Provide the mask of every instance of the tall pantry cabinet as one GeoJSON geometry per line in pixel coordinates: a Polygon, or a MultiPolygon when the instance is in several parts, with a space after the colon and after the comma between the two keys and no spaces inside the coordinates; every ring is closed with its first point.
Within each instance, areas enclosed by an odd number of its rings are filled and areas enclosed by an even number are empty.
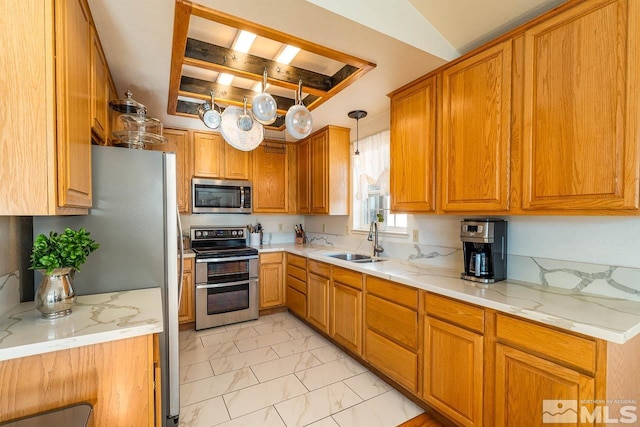
{"type": "Polygon", "coordinates": [[[92,202],[91,195],[91,17],[88,5],[84,0],[25,0],[0,2],[0,44],[2,51],[0,58],[0,90],[3,95],[0,99],[0,155],[4,161],[0,174],[0,215],[46,215],[72,213],[86,213],[92,202]]]}

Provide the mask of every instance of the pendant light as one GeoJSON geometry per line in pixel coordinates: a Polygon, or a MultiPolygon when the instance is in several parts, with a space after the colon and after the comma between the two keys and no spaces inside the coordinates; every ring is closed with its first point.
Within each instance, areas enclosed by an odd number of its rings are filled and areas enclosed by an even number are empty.
{"type": "Polygon", "coordinates": [[[356,119],[356,149],[354,154],[357,156],[360,154],[359,149],[359,120],[367,116],[367,112],[363,110],[355,110],[348,113],[348,117],[354,119],[356,119]]]}

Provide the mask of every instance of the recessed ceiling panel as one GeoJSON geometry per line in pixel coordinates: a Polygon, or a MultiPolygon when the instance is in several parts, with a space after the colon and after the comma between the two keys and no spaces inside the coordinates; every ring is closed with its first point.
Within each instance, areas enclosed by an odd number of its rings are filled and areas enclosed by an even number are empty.
{"type": "MultiPolygon", "coordinates": [[[[204,101],[196,102],[192,100],[207,100],[212,89],[216,94],[216,103],[223,105],[242,105],[245,96],[250,102],[256,93],[256,84],[262,82],[264,69],[268,74],[268,92],[274,96],[280,114],[284,114],[293,105],[299,82],[302,81],[302,102],[311,110],[337,94],[376,65],[375,64],[283,33],[188,1],[177,0],[174,27],[168,109],[169,114],[185,116],[197,116],[197,106],[204,101]],[[277,58],[288,44],[301,49],[289,64],[277,62],[277,58]],[[235,44],[241,30],[256,34],[255,41],[243,51],[235,44]],[[218,80],[221,73],[232,76],[229,85],[223,85],[218,80]]],[[[279,119],[272,127],[282,129],[284,125],[279,119]]]]}

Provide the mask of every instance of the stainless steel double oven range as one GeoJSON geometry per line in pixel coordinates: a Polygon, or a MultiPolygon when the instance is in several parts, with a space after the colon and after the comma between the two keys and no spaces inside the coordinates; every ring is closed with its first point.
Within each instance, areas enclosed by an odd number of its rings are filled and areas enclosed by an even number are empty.
{"type": "Polygon", "coordinates": [[[258,250],[247,246],[245,229],[241,227],[200,227],[192,226],[190,230],[191,246],[196,255],[195,260],[195,306],[196,330],[204,329],[259,318],[258,280],[258,250]]]}

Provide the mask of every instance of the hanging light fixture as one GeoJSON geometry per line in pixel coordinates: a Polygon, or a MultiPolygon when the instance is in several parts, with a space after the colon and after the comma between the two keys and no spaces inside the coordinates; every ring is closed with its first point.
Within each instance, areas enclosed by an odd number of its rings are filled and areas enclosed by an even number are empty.
{"type": "Polygon", "coordinates": [[[357,156],[360,154],[359,149],[359,120],[367,116],[367,112],[363,110],[355,110],[348,113],[348,117],[354,119],[356,119],[356,149],[354,154],[357,156]]]}

